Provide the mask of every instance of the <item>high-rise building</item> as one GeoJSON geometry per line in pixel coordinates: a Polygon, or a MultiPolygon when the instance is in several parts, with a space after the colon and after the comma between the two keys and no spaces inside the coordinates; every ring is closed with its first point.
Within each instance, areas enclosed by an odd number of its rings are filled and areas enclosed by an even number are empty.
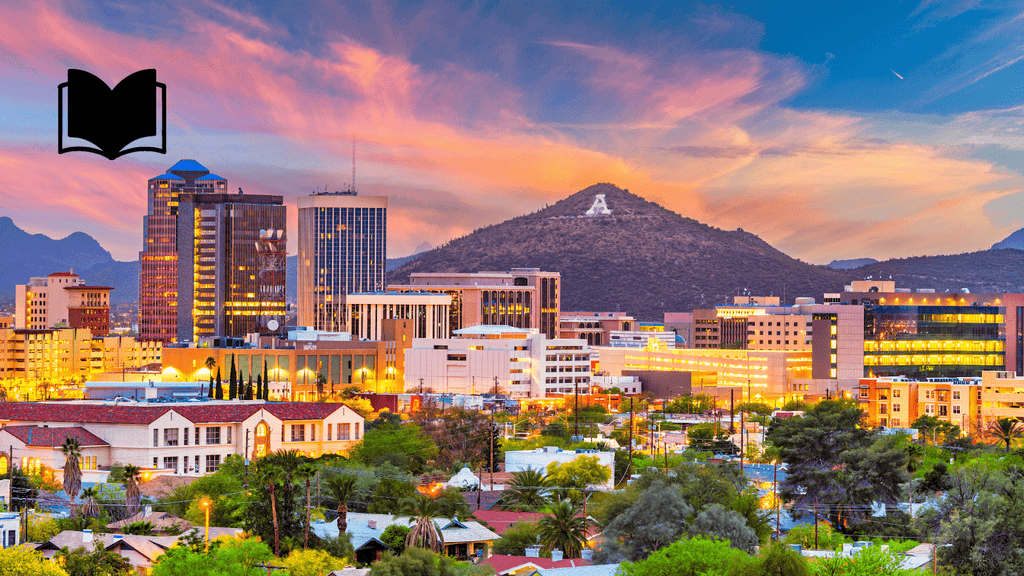
{"type": "Polygon", "coordinates": [[[47,329],[56,327],[89,328],[93,335],[104,335],[109,332],[110,318],[110,293],[112,287],[87,285],[74,271],[56,272],[44,277],[31,278],[28,284],[16,286],[14,327],[26,329],[47,329]]]}
{"type": "Polygon", "coordinates": [[[285,311],[285,280],[282,267],[276,263],[271,274],[265,273],[267,245],[282,254],[285,240],[286,212],[282,196],[245,194],[240,189],[238,194],[181,192],[178,196],[177,235],[177,341],[182,342],[198,342],[201,338],[211,336],[243,337],[247,334],[278,327],[268,323],[272,319],[282,325],[285,311]]]}
{"type": "Polygon", "coordinates": [[[378,196],[359,196],[353,191],[329,193],[318,193],[298,198],[298,324],[319,330],[344,331],[347,324],[345,303],[347,294],[385,291],[386,285],[386,231],[388,198],[378,196]]]}
{"type": "Polygon", "coordinates": [[[173,341],[177,334],[178,247],[177,243],[179,196],[184,193],[227,193],[227,180],[216,175],[194,160],[184,159],[176,163],[164,174],[148,180],[147,212],[143,224],[144,244],[139,256],[139,338],[148,340],[173,341]]]}

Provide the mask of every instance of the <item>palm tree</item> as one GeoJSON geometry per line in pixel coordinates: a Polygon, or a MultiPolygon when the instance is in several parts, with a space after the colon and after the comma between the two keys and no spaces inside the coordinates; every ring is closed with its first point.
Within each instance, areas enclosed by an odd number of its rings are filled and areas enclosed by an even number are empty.
{"type": "Polygon", "coordinates": [[[416,547],[425,548],[438,554],[443,548],[443,537],[433,520],[439,513],[440,509],[436,500],[422,494],[417,494],[402,501],[400,505],[398,515],[409,517],[409,522],[414,524],[406,538],[406,547],[416,547]]]}
{"type": "Polygon", "coordinates": [[[507,510],[530,511],[535,511],[548,504],[547,493],[548,482],[544,474],[532,469],[514,472],[508,486],[504,491],[501,498],[503,508],[507,510]]]}
{"type": "Polygon", "coordinates": [[[95,489],[90,487],[83,489],[81,493],[82,503],[80,510],[82,515],[86,517],[95,517],[99,516],[99,509],[96,500],[98,494],[95,489]]]}
{"type": "Polygon", "coordinates": [[[284,471],[277,465],[264,459],[264,461],[260,463],[259,470],[261,481],[267,484],[271,500],[272,522],[274,533],[274,549],[275,555],[280,555],[280,540],[277,510],[276,487],[284,483],[284,471]]]}
{"type": "Polygon", "coordinates": [[[129,464],[124,467],[124,471],[126,490],[126,502],[128,517],[137,513],[141,500],[141,493],[139,487],[139,483],[141,479],[141,472],[139,468],[133,464],[129,464]]]}
{"type": "Polygon", "coordinates": [[[305,480],[306,494],[306,505],[305,526],[303,548],[308,548],[308,543],[310,526],[311,502],[311,478],[317,474],[317,470],[316,466],[309,462],[305,462],[299,466],[296,475],[305,480]]]}
{"type": "Polygon", "coordinates": [[[354,496],[356,487],[356,477],[349,475],[335,476],[327,480],[327,487],[329,495],[333,500],[337,501],[337,524],[339,531],[339,535],[344,534],[347,530],[347,502],[354,496]]]}
{"type": "Polygon", "coordinates": [[[1008,418],[1001,418],[989,424],[988,435],[1000,442],[1005,443],[1005,451],[1009,452],[1012,441],[1019,439],[1024,437],[1024,429],[1019,420],[1008,418]]]}
{"type": "Polygon", "coordinates": [[[563,551],[566,558],[579,558],[585,541],[588,524],[588,519],[577,515],[580,509],[567,500],[560,500],[551,507],[552,514],[543,518],[539,521],[539,532],[540,542],[546,551],[558,548],[563,551]]]}
{"type": "Polygon", "coordinates": [[[61,450],[66,459],[63,471],[63,486],[65,491],[68,495],[70,502],[72,514],[74,514],[75,506],[75,501],[80,490],[82,475],[80,466],[81,448],[81,444],[77,438],[66,437],[64,444],[61,446],[61,450]]]}
{"type": "Polygon", "coordinates": [[[213,368],[217,365],[216,359],[212,356],[208,356],[204,362],[204,364],[208,371],[210,380],[209,385],[208,394],[212,396],[214,381],[213,368]]]}

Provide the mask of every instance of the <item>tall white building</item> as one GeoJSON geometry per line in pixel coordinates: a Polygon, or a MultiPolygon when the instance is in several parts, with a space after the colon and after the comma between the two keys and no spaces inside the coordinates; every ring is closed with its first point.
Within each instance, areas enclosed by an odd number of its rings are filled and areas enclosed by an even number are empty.
{"type": "Polygon", "coordinates": [[[405,367],[406,389],[417,388],[421,385],[442,393],[480,393],[497,391],[517,398],[539,398],[554,394],[571,394],[577,386],[580,393],[588,393],[591,379],[591,350],[582,339],[550,339],[535,329],[515,328],[507,326],[476,326],[455,331],[455,338],[437,339],[414,339],[411,348],[405,351],[405,367]]]}
{"type": "Polygon", "coordinates": [[[355,293],[384,291],[386,286],[386,231],[388,198],[378,196],[359,196],[353,191],[309,195],[297,198],[298,214],[298,325],[329,331],[346,331],[346,295],[355,293]]]}

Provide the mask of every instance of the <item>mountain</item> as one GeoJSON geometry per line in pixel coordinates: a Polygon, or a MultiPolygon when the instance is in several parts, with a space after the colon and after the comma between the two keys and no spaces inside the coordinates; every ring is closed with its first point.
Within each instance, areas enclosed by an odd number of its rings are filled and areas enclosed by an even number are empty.
{"type": "Polygon", "coordinates": [[[8,217],[0,217],[0,271],[0,298],[12,299],[14,295],[14,285],[27,283],[31,277],[45,276],[51,273],[73,269],[89,283],[107,285],[114,287],[111,297],[116,302],[135,302],[138,294],[138,263],[116,261],[94,238],[82,232],[75,232],[60,240],[56,240],[42,234],[30,234],[21,229],[8,217]]]}
{"type": "Polygon", "coordinates": [[[533,213],[481,229],[417,257],[388,276],[391,284],[407,282],[411,272],[470,272],[528,267],[561,273],[562,310],[626,311],[642,320],[661,320],[665,311],[684,311],[731,302],[731,296],[744,288],[755,294],[784,296],[790,304],[794,296],[813,296],[820,299],[823,293],[841,291],[850,274],[826,267],[811,265],[785,255],[756,236],[742,230],[728,231],[714,228],[682,216],[610,184],[597,184],[533,213]],[[598,195],[604,194],[611,216],[583,217],[598,195]]]}
{"type": "Polygon", "coordinates": [[[879,262],[877,260],[870,258],[861,258],[857,259],[835,260],[826,265],[827,267],[840,270],[848,270],[871,264],[879,262]]]}
{"type": "Polygon", "coordinates": [[[923,256],[889,260],[863,266],[849,271],[852,278],[882,278],[895,280],[898,287],[917,288],[932,288],[939,292],[952,291],[967,288],[974,293],[988,292],[993,293],[1009,292],[1018,293],[1024,291],[1024,251],[1012,249],[993,249],[964,254],[935,256],[923,256]]]}
{"type": "Polygon", "coordinates": [[[1020,229],[1001,241],[996,243],[992,247],[992,249],[1011,249],[1024,250],[1024,229],[1020,229]]]}

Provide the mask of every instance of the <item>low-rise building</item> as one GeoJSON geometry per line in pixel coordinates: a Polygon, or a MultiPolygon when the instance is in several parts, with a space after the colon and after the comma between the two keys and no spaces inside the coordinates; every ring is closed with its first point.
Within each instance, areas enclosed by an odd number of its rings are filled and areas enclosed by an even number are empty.
{"type": "Polygon", "coordinates": [[[413,328],[412,338],[447,338],[450,334],[450,326],[449,319],[452,296],[444,293],[420,292],[372,292],[348,294],[344,299],[348,309],[347,320],[347,330],[356,338],[366,340],[384,340],[385,336],[384,319],[399,319],[410,320],[413,328]]]}
{"type": "Polygon", "coordinates": [[[634,318],[623,312],[564,312],[561,316],[559,326],[559,338],[574,338],[585,339],[589,345],[609,345],[611,331],[631,331],[637,326],[634,318]]]}
{"type": "Polygon", "coordinates": [[[76,401],[69,402],[0,403],[0,422],[4,449],[0,450],[0,468],[5,468],[10,460],[9,447],[14,446],[13,458],[31,466],[45,465],[55,470],[63,469],[65,459],[59,447],[67,436],[79,438],[83,445],[83,469],[105,471],[113,464],[133,464],[144,470],[187,475],[200,475],[216,471],[227,456],[234,454],[256,458],[281,449],[295,450],[313,457],[328,453],[345,454],[362,439],[364,418],[342,403],[269,403],[262,401],[201,401],[174,403],[76,401]]]}
{"type": "MultiPolygon", "coordinates": [[[[354,547],[357,563],[369,563],[378,560],[380,555],[391,550],[381,539],[385,530],[391,525],[410,526],[414,523],[409,517],[386,514],[376,514],[348,512],[346,533],[351,534],[351,542],[354,547]]],[[[488,557],[493,542],[499,539],[499,535],[475,521],[455,518],[434,518],[433,520],[441,535],[445,554],[460,559],[467,559],[472,556],[488,557]]],[[[315,521],[311,525],[312,530],[319,538],[335,538],[340,534],[336,522],[315,521]]]]}
{"type": "Polygon", "coordinates": [[[436,392],[477,394],[482,392],[507,393],[513,398],[542,398],[552,394],[572,394],[577,387],[581,394],[589,393],[591,376],[590,349],[585,340],[574,338],[549,339],[535,329],[516,328],[509,326],[477,326],[457,330],[453,339],[415,339],[410,349],[406,351],[406,388],[411,389],[429,388],[436,392]]]}

